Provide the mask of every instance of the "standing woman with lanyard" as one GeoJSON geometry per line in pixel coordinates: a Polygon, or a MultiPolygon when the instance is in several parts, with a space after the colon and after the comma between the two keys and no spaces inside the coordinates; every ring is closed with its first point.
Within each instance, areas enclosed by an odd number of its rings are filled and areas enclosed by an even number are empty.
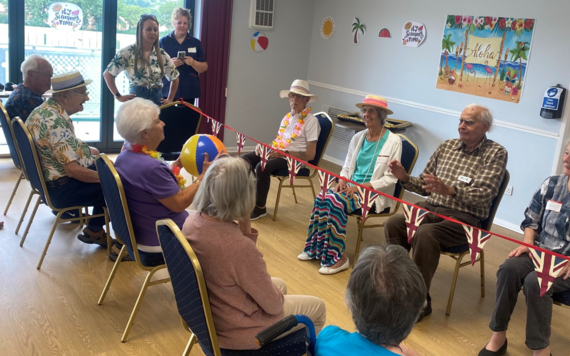
{"type": "MultiPolygon", "coordinates": [[[[191,27],[192,19],[189,9],[177,8],[172,12],[172,20],[174,31],[170,34],[160,39],[160,47],[164,49],[173,60],[173,62],[180,74],[180,84],[176,93],[175,98],[182,98],[186,103],[195,104],[195,99],[200,97],[200,91],[199,74],[205,72],[208,68],[205,55],[202,49],[201,41],[187,33],[191,27]]],[[[167,97],[169,93],[165,85],[162,91],[162,97],[167,97]]]]}
{"type": "Polygon", "coordinates": [[[158,106],[172,102],[177,91],[179,74],[170,57],[164,50],[159,47],[158,32],[159,23],[154,15],[142,15],[137,25],[136,34],[136,43],[121,49],[109,64],[103,74],[108,87],[118,101],[123,102],[139,97],[153,101],[158,106]],[[115,77],[124,70],[130,82],[130,95],[121,95],[116,86],[115,77]],[[166,99],[162,98],[163,77],[165,77],[170,81],[169,91],[166,99]]]}

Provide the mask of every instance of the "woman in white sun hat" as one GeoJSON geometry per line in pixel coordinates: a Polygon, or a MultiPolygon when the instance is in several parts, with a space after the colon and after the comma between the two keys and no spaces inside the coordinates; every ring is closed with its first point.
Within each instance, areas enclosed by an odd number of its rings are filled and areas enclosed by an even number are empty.
{"type": "MultiPolygon", "coordinates": [[[[348,214],[361,208],[361,204],[357,192],[357,186],[347,182],[347,179],[389,195],[393,194],[397,180],[392,174],[387,171],[388,162],[395,159],[400,161],[402,149],[401,141],[399,137],[388,130],[384,125],[386,117],[393,113],[388,107],[387,99],[373,95],[367,95],[362,103],[355,104],[361,111],[363,120],[367,129],[356,134],[351,140],[346,158],[340,176],[346,179],[340,181],[336,187],[329,190],[323,200],[320,195],[316,198],[311,216],[304,251],[297,257],[301,260],[319,259],[321,263],[320,274],[334,274],[349,268],[349,260],[344,254],[348,214]]],[[[370,212],[379,213],[386,209],[390,209],[393,201],[383,196],[378,196],[370,212]]]]}
{"type": "Polygon", "coordinates": [[[310,93],[307,81],[297,79],[292,84],[289,90],[283,90],[279,93],[281,98],[288,98],[290,110],[282,119],[276,138],[272,143],[273,149],[263,171],[261,167],[261,161],[262,145],[257,145],[255,151],[241,156],[247,160],[255,171],[257,177],[256,198],[256,203],[251,215],[251,220],[256,220],[266,215],[266,201],[270,186],[271,174],[276,171],[288,169],[287,160],[279,151],[284,152],[306,162],[314,159],[320,130],[318,120],[311,112],[311,108],[306,104],[314,102],[319,98],[315,95],[310,93]]]}

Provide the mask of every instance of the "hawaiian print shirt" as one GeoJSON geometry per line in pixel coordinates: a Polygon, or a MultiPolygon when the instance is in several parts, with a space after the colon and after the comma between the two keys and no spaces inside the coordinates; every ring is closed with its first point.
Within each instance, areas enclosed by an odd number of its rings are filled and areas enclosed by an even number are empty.
{"type": "Polygon", "coordinates": [[[94,162],[89,146],[75,136],[74,127],[73,123],[63,108],[54,100],[50,98],[44,103],[33,111],[26,122],[26,125],[32,136],[38,150],[45,180],[51,181],[67,176],[62,166],[75,160],[82,167],[90,167],[94,162]]]}
{"type": "MultiPolygon", "coordinates": [[[[150,68],[142,63],[138,62],[137,73],[134,72],[135,55],[134,50],[135,44],[120,49],[106,69],[111,74],[115,76],[119,75],[123,70],[130,81],[130,86],[140,86],[150,88],[163,86],[161,72],[156,53],[154,48],[150,55],[150,68]]],[[[172,81],[179,77],[179,73],[169,55],[161,48],[160,50],[164,60],[164,75],[168,80],[172,81]]]]}
{"type": "Polygon", "coordinates": [[[11,94],[6,103],[5,107],[9,115],[10,119],[12,119],[19,116],[21,120],[25,122],[32,111],[43,103],[44,101],[41,95],[36,94],[22,84],[19,84],[11,94]]]}

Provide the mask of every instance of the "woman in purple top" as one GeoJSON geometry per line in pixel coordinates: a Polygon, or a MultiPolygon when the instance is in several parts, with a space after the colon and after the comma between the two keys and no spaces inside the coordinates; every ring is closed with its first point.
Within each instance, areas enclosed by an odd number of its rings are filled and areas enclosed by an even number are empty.
{"type": "MultiPolygon", "coordinates": [[[[164,124],[159,118],[160,108],[150,100],[140,98],[136,98],[123,104],[117,114],[116,123],[118,132],[129,144],[126,149],[116,158],[115,167],[121,178],[127,199],[131,219],[139,250],[144,252],[161,254],[161,249],[155,227],[155,221],[163,219],[172,219],[181,229],[188,214],[185,210],[192,202],[200,184],[202,175],[191,185],[183,189],[178,185],[178,180],[173,172],[174,167],[181,167],[180,158],[170,166],[159,157],[153,158],[149,153],[154,152],[164,137],[164,124]]],[[[210,164],[206,156],[202,176],[210,164]]]]}

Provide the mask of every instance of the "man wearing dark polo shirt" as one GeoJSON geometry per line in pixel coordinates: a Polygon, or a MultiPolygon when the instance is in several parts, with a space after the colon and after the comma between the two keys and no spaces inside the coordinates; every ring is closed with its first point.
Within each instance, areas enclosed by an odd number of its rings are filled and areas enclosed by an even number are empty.
{"type": "MultiPolygon", "coordinates": [[[[194,104],[196,98],[200,98],[200,91],[199,74],[205,72],[208,68],[205,55],[202,48],[200,40],[191,36],[188,32],[191,26],[191,16],[189,10],[181,8],[176,8],[172,15],[174,30],[171,34],[165,36],[160,39],[160,47],[164,49],[172,59],[180,74],[180,79],[178,89],[175,98],[177,99],[181,98],[187,103],[194,104]]],[[[163,96],[168,96],[169,85],[163,86],[163,96]]]]}
{"type": "Polygon", "coordinates": [[[18,117],[25,122],[32,111],[44,102],[42,96],[46,91],[50,89],[53,70],[52,65],[42,57],[36,54],[27,58],[21,65],[21,71],[23,75],[23,83],[17,86],[8,99],[5,106],[10,119],[18,117]]]}

